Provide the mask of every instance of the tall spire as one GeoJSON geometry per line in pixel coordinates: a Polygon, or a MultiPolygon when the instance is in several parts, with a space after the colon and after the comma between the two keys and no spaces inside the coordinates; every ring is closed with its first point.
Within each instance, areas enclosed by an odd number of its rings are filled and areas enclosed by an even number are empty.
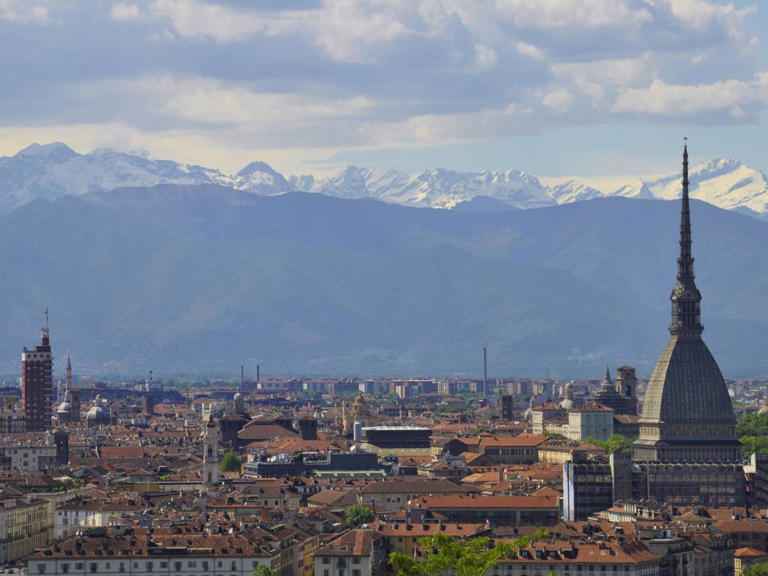
{"type": "Polygon", "coordinates": [[[67,356],[66,377],[66,390],[71,392],[72,378],[72,368],[70,355],[69,352],[67,356]]]}
{"type": "Polygon", "coordinates": [[[703,329],[700,322],[700,306],[701,296],[695,284],[695,277],[693,269],[691,221],[690,216],[688,164],[687,137],[683,154],[682,202],[680,230],[678,266],[677,280],[671,296],[672,308],[672,321],[669,332],[673,335],[700,335],[703,329]]]}

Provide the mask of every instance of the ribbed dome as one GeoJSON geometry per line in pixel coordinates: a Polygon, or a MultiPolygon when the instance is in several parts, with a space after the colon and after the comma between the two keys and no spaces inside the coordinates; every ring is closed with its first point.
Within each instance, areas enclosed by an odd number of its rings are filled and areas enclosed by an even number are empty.
{"type": "Polygon", "coordinates": [[[703,340],[697,336],[682,336],[673,335],[661,355],[650,378],[643,407],[641,421],[659,421],[665,423],[690,423],[697,422],[730,423],[735,422],[731,402],[726,383],[716,362],[703,340]]]}

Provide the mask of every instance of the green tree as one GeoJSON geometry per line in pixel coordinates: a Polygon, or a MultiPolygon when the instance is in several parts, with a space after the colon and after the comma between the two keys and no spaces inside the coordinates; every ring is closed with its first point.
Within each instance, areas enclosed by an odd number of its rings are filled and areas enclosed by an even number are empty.
{"type": "Polygon", "coordinates": [[[768,436],[743,436],[739,438],[742,444],[742,455],[746,458],[750,457],[752,453],[763,454],[768,454],[768,436]]]}
{"type": "Polygon", "coordinates": [[[768,576],[768,562],[763,562],[752,565],[748,568],[742,572],[743,576],[768,576]]]}
{"type": "Polygon", "coordinates": [[[253,571],[253,576],[278,576],[278,573],[265,564],[261,564],[253,571]]]}
{"type": "Polygon", "coordinates": [[[397,576],[435,576],[449,570],[457,576],[483,576],[502,559],[517,553],[519,549],[526,546],[533,540],[548,537],[545,531],[538,531],[534,534],[509,543],[499,542],[492,544],[488,537],[481,537],[462,543],[445,534],[440,533],[418,540],[423,554],[419,559],[400,553],[390,553],[389,562],[397,571],[397,576]]]}
{"type": "Polygon", "coordinates": [[[747,436],[768,436],[768,414],[751,413],[743,416],[737,421],[736,432],[738,437],[747,436]]]}
{"type": "Polygon", "coordinates": [[[241,468],[241,463],[240,459],[236,454],[229,452],[224,455],[220,464],[220,472],[239,472],[241,468]]]}
{"type": "Polygon", "coordinates": [[[620,434],[613,434],[608,440],[604,441],[591,437],[586,440],[588,442],[597,445],[607,454],[620,453],[624,453],[631,454],[633,451],[633,439],[620,434]]]}
{"type": "Polygon", "coordinates": [[[346,509],[346,522],[349,527],[357,527],[363,524],[372,522],[375,518],[375,515],[372,510],[365,506],[360,504],[353,504],[346,509]]]}

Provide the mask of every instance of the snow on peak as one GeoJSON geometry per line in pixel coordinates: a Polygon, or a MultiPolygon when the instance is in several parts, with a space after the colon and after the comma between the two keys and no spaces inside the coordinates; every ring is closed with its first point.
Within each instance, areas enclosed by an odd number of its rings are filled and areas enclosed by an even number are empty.
{"type": "Polygon", "coordinates": [[[549,195],[559,204],[564,204],[595,199],[604,195],[598,190],[583,183],[573,180],[551,186],[549,190],[549,195]]]}
{"type": "Polygon", "coordinates": [[[62,142],[51,142],[53,143],[43,144],[34,143],[19,151],[15,156],[19,158],[41,158],[53,160],[64,160],[78,155],[77,153],[62,142]]]}

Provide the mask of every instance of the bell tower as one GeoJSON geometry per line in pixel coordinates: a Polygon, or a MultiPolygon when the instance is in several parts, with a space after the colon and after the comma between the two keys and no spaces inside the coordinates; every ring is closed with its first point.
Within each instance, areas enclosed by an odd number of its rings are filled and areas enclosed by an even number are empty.
{"type": "Polygon", "coordinates": [[[220,464],[218,451],[219,447],[219,430],[211,414],[201,436],[203,440],[203,454],[202,485],[206,488],[218,483],[219,464],[220,464]]]}

